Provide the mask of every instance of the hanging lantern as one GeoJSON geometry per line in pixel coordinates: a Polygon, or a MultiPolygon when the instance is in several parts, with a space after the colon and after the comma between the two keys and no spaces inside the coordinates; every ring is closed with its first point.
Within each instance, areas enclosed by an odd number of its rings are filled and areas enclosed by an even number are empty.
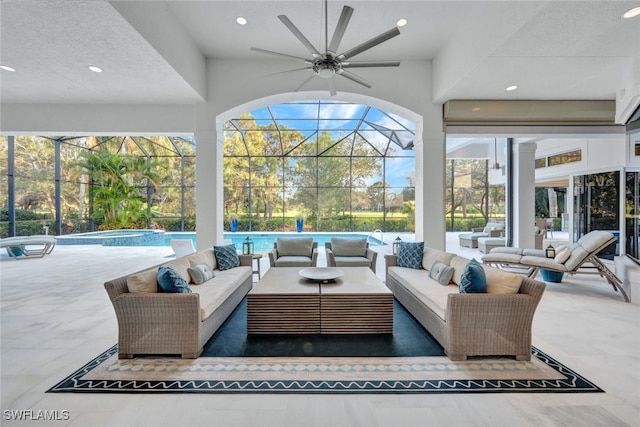
{"type": "Polygon", "coordinates": [[[546,257],[549,258],[555,258],[555,254],[556,255],[554,247],[551,245],[550,245],[546,248],[545,253],[546,257]]]}
{"type": "Polygon", "coordinates": [[[248,255],[253,255],[254,253],[254,244],[250,238],[251,237],[248,237],[244,240],[243,245],[243,254],[248,255]]]}
{"type": "Polygon", "coordinates": [[[394,255],[398,255],[400,247],[401,240],[398,236],[393,243],[393,253],[394,255]]]}

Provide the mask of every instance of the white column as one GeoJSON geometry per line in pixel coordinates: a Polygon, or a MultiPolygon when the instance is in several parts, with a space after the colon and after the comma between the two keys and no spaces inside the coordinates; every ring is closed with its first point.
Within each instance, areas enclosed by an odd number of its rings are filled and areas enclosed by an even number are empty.
{"type": "Polygon", "coordinates": [[[445,173],[445,133],[424,133],[422,141],[415,141],[415,145],[416,175],[415,202],[416,206],[415,213],[415,235],[416,241],[424,241],[426,246],[442,250],[446,250],[445,205],[444,199],[445,173]]]}
{"type": "Polygon", "coordinates": [[[221,244],[223,237],[223,221],[221,216],[223,212],[223,192],[222,177],[223,169],[222,165],[223,157],[222,145],[218,143],[217,132],[213,130],[195,131],[196,148],[196,216],[197,251],[212,247],[215,244],[221,244]]]}
{"type": "Polygon", "coordinates": [[[513,148],[513,165],[514,169],[513,174],[513,199],[514,212],[512,236],[513,236],[513,246],[523,248],[535,248],[534,228],[535,224],[535,162],[536,142],[516,143],[513,148]]]}

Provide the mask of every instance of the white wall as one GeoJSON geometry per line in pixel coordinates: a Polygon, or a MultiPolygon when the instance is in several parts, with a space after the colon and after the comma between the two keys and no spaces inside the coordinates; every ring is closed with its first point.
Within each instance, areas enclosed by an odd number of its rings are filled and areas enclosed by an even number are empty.
{"type": "Polygon", "coordinates": [[[543,181],[549,179],[567,177],[576,174],[584,174],[614,170],[618,170],[625,166],[627,145],[625,135],[621,133],[619,136],[607,137],[573,138],[553,138],[541,140],[537,142],[536,158],[559,154],[578,149],[582,150],[582,161],[536,169],[536,181],[543,181]]]}

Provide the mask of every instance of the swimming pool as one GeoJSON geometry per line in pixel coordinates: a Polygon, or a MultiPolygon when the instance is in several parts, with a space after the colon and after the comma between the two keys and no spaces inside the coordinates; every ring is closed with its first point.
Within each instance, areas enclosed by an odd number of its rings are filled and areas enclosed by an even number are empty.
{"type": "MultiPolygon", "coordinates": [[[[170,246],[171,239],[190,239],[196,247],[196,232],[166,232],[162,230],[112,230],[57,236],[57,243],[61,245],[92,245],[115,246],[170,246]]],[[[311,237],[317,242],[319,248],[323,248],[325,243],[330,241],[332,237],[359,238],[367,238],[371,246],[379,246],[384,245],[379,232],[375,233],[376,238],[370,233],[355,233],[345,232],[323,233],[307,232],[301,233],[293,232],[289,233],[269,232],[224,232],[224,239],[229,240],[241,251],[243,243],[249,236],[254,244],[254,253],[265,253],[273,248],[273,244],[278,237],[293,237],[300,236],[311,237]]]]}

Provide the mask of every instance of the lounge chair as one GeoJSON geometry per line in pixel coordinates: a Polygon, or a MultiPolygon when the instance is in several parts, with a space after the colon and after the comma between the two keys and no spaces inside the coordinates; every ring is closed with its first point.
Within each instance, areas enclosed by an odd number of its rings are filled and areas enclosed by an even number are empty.
{"type": "Polygon", "coordinates": [[[478,248],[478,239],[485,237],[500,237],[501,233],[505,233],[505,224],[501,222],[488,222],[484,228],[473,228],[471,233],[464,233],[459,235],[459,246],[464,247],[474,248],[478,248]]]}
{"type": "Polygon", "coordinates": [[[175,257],[178,258],[194,253],[196,251],[193,245],[193,241],[190,239],[171,239],[170,244],[175,254],[175,257]]]}
{"type": "Polygon", "coordinates": [[[356,238],[331,238],[331,242],[325,242],[325,248],[328,267],[354,267],[361,266],[368,267],[376,274],[377,253],[368,247],[369,245],[365,238],[360,239],[356,238]]]}
{"type": "Polygon", "coordinates": [[[544,250],[513,248],[496,248],[482,257],[483,263],[502,269],[520,270],[530,278],[534,278],[540,269],[571,274],[586,273],[588,269],[596,269],[598,274],[609,282],[615,290],[620,292],[626,302],[630,302],[630,298],[622,285],[622,281],[598,258],[597,254],[616,241],[616,237],[611,233],[597,230],[586,234],[577,241],[565,247],[557,246],[555,258],[546,258],[544,250]]]}
{"type": "Polygon", "coordinates": [[[14,259],[29,258],[40,258],[51,253],[57,242],[55,236],[45,235],[33,235],[31,236],[23,236],[11,237],[0,239],[0,248],[6,248],[8,255],[14,259]]]}
{"type": "Polygon", "coordinates": [[[274,248],[268,254],[271,267],[316,267],[318,254],[317,243],[311,238],[299,237],[293,238],[278,238],[274,244],[274,248]]]}

